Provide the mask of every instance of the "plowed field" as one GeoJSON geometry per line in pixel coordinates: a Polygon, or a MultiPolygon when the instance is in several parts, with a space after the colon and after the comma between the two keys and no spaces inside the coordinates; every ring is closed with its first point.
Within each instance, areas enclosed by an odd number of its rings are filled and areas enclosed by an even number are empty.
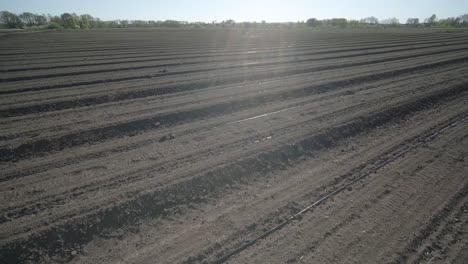
{"type": "Polygon", "coordinates": [[[59,31],[0,35],[0,263],[393,263],[468,263],[468,33],[407,32],[338,32],[298,30],[196,30],[128,30],[59,31]]]}

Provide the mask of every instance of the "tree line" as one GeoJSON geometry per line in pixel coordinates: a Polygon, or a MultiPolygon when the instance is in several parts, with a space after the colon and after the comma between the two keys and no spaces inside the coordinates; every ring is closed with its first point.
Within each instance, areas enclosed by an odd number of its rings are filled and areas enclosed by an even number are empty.
{"type": "Polygon", "coordinates": [[[374,26],[397,27],[468,27],[468,13],[457,17],[451,17],[439,20],[435,14],[421,21],[417,18],[408,18],[405,24],[401,23],[397,18],[379,19],[373,16],[364,18],[359,20],[350,20],[343,18],[321,19],[311,18],[306,21],[300,21],[296,23],[267,23],[266,21],[256,22],[242,22],[238,23],[231,19],[219,22],[215,21],[210,23],[200,22],[190,22],[171,20],[162,21],[144,20],[123,20],[103,21],[88,14],[78,15],[74,13],[64,13],[59,16],[32,14],[34,13],[24,12],[20,14],[16,14],[6,11],[0,11],[0,25],[5,28],[11,28],[68,29],[116,28],[124,28],[133,27],[142,28],[165,27],[193,27],[197,28],[214,27],[297,27],[305,26],[314,27],[370,27],[374,26]]]}
{"type": "Polygon", "coordinates": [[[45,15],[34,14],[29,12],[25,12],[18,15],[8,11],[0,11],[0,24],[3,24],[7,28],[30,28],[34,27],[54,29],[85,29],[96,28],[119,27],[125,25],[116,21],[103,21],[88,14],[78,15],[74,13],[64,13],[59,16],[45,15]]]}
{"type": "Polygon", "coordinates": [[[329,26],[338,27],[347,27],[370,26],[384,26],[397,27],[401,26],[410,27],[468,27],[468,13],[457,17],[451,17],[443,19],[437,19],[437,16],[434,14],[429,17],[421,21],[417,18],[408,18],[405,24],[400,23],[399,19],[394,17],[381,20],[373,16],[364,18],[360,20],[348,20],[344,18],[338,18],[319,20],[315,18],[311,18],[307,20],[306,25],[313,27],[325,27],[329,26]]]}

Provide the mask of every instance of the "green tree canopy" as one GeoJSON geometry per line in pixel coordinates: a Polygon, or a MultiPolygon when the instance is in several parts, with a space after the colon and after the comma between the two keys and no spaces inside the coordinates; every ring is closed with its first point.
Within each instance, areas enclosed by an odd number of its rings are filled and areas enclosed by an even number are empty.
{"type": "Polygon", "coordinates": [[[320,26],[321,24],[321,23],[318,19],[314,18],[311,18],[307,20],[306,23],[309,26],[313,27],[320,26]]]}
{"type": "Polygon", "coordinates": [[[437,19],[436,15],[434,13],[433,15],[426,19],[425,18],[425,23],[429,25],[434,25],[437,19]]]}
{"type": "Polygon", "coordinates": [[[78,22],[76,18],[76,15],[68,13],[65,13],[61,15],[61,24],[64,28],[71,29],[79,28],[78,22]]]}
{"type": "Polygon", "coordinates": [[[419,18],[408,18],[406,24],[411,25],[418,25],[419,23],[419,18]]]}
{"type": "Polygon", "coordinates": [[[23,25],[23,23],[20,17],[13,13],[6,11],[1,11],[0,14],[0,22],[4,24],[9,28],[21,28],[23,25]]]}

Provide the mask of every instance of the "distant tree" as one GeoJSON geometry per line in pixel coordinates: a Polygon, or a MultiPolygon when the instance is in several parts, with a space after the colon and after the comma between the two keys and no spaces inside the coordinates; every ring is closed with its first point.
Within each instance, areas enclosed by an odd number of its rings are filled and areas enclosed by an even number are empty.
{"type": "Polygon", "coordinates": [[[435,24],[437,19],[437,18],[435,14],[434,14],[430,17],[425,19],[425,24],[431,26],[435,24]]]}
{"type": "Polygon", "coordinates": [[[394,26],[399,24],[399,20],[397,18],[393,17],[394,18],[390,18],[382,20],[381,23],[386,25],[390,25],[394,26]]]}
{"type": "Polygon", "coordinates": [[[97,28],[100,21],[99,18],[96,18],[88,14],[85,14],[80,16],[82,20],[83,19],[84,19],[88,21],[89,27],[90,28],[97,28]]]}
{"type": "Polygon", "coordinates": [[[242,25],[243,27],[248,28],[256,28],[258,26],[257,23],[258,22],[243,22],[242,25]]]}
{"type": "Polygon", "coordinates": [[[313,18],[311,18],[307,20],[306,23],[307,25],[312,27],[316,27],[321,25],[321,21],[317,20],[319,19],[313,18]]]}
{"type": "Polygon", "coordinates": [[[468,14],[463,14],[465,15],[462,15],[457,18],[458,22],[458,24],[460,24],[462,26],[468,26],[468,14]]]}
{"type": "Polygon", "coordinates": [[[376,17],[372,16],[370,17],[368,17],[361,19],[361,23],[375,25],[379,23],[379,21],[376,17]]]}
{"type": "Polygon", "coordinates": [[[148,26],[148,22],[147,21],[139,20],[134,20],[133,22],[132,20],[132,25],[135,27],[146,27],[148,26]]]}
{"type": "Polygon", "coordinates": [[[62,25],[62,21],[60,17],[58,16],[54,16],[48,15],[49,24],[50,23],[56,23],[60,25],[62,25]]]}
{"type": "Polygon", "coordinates": [[[113,20],[115,21],[111,21],[103,22],[106,24],[102,27],[109,28],[119,28],[120,26],[120,21],[118,20],[113,20]]]}
{"type": "Polygon", "coordinates": [[[46,25],[48,22],[48,20],[46,16],[44,15],[35,15],[35,17],[36,25],[41,26],[46,25]]]}
{"type": "Polygon", "coordinates": [[[175,28],[176,27],[180,27],[181,25],[182,24],[178,21],[174,20],[167,20],[163,22],[162,25],[166,27],[171,27],[175,28]]]}
{"type": "Polygon", "coordinates": [[[223,21],[221,22],[221,26],[224,27],[234,27],[236,23],[235,22],[233,19],[229,19],[225,21],[223,21]]]}
{"type": "Polygon", "coordinates": [[[81,29],[87,29],[92,28],[91,24],[94,19],[91,15],[84,14],[79,16],[79,25],[81,29]]]}
{"type": "Polygon", "coordinates": [[[68,13],[65,13],[61,15],[61,24],[64,28],[69,29],[75,29],[80,27],[76,18],[76,15],[68,13]]]}
{"type": "Polygon", "coordinates": [[[19,17],[22,21],[22,22],[28,26],[32,26],[36,25],[36,15],[32,14],[34,13],[27,12],[23,12],[23,13],[19,15],[19,17]]]}
{"type": "Polygon", "coordinates": [[[61,24],[56,22],[53,22],[53,21],[49,23],[47,27],[49,29],[61,29],[63,28],[61,24]]]}
{"type": "Polygon", "coordinates": [[[418,25],[419,23],[419,18],[408,18],[406,24],[409,25],[418,25]]]}
{"type": "Polygon", "coordinates": [[[19,16],[16,15],[16,14],[6,11],[1,11],[0,14],[0,23],[4,24],[9,28],[21,28],[23,25],[23,23],[19,16]]]}
{"type": "Polygon", "coordinates": [[[96,19],[95,23],[95,27],[93,28],[103,28],[107,27],[107,23],[104,21],[99,20],[101,19],[96,19]]]}
{"type": "Polygon", "coordinates": [[[348,23],[347,19],[343,18],[334,18],[330,20],[330,24],[333,26],[338,27],[346,27],[347,23],[348,23]]]}
{"type": "MultiPolygon", "coordinates": [[[[243,22],[237,23],[231,19],[220,22],[214,21],[211,23],[179,21],[175,20],[157,21],[136,20],[132,21],[123,20],[103,21],[88,14],[78,15],[74,13],[65,13],[59,16],[43,15],[39,15],[28,12],[24,12],[19,15],[3,10],[0,14],[0,23],[2,27],[15,28],[23,28],[23,26],[46,26],[53,29],[65,28],[70,29],[111,28],[144,27],[144,28],[165,27],[177,27],[192,28],[211,27],[209,28],[224,27],[253,28],[259,27],[278,28],[296,28],[305,26],[316,27],[320,26],[327,27],[364,27],[380,24],[378,19],[374,16],[363,18],[360,20],[348,20],[344,18],[336,18],[319,20],[315,18],[311,18],[306,21],[302,21],[283,23],[268,23],[263,20],[260,22],[243,22]]],[[[468,27],[468,13],[457,17],[451,17],[438,20],[434,13],[432,16],[424,20],[424,26],[451,27],[468,27]]],[[[396,26],[401,22],[396,18],[383,19],[380,23],[384,25],[396,26]]],[[[423,23],[417,18],[408,18],[406,22],[407,26],[417,26],[423,23]]]]}
{"type": "Polygon", "coordinates": [[[450,17],[445,19],[441,19],[435,24],[439,27],[457,27],[461,25],[460,22],[459,18],[450,17]]]}
{"type": "Polygon", "coordinates": [[[121,20],[120,23],[120,27],[123,28],[127,28],[129,24],[129,21],[127,20],[121,20]]]}
{"type": "Polygon", "coordinates": [[[348,20],[348,26],[353,27],[359,27],[361,25],[360,21],[356,20],[348,20]]]}

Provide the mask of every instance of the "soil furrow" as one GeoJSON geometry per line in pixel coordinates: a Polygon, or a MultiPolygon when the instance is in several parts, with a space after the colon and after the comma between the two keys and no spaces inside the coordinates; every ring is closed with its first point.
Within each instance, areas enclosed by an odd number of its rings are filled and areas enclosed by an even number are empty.
{"type": "Polygon", "coordinates": [[[27,158],[31,156],[60,150],[71,147],[109,139],[122,136],[126,134],[140,132],[152,129],[157,129],[161,124],[172,125],[189,120],[191,121],[216,114],[217,115],[223,115],[261,104],[270,103],[275,100],[289,98],[296,98],[329,91],[335,90],[345,86],[353,85],[358,83],[383,79],[400,74],[407,74],[416,71],[424,70],[435,67],[439,67],[456,63],[465,63],[468,57],[464,58],[460,58],[423,65],[405,69],[401,69],[372,75],[362,76],[347,80],[339,81],[317,86],[312,86],[299,90],[283,92],[275,95],[259,96],[237,101],[221,104],[213,105],[203,108],[186,112],[178,112],[139,120],[131,121],[126,123],[74,133],[53,139],[44,139],[24,144],[13,149],[0,149],[1,161],[9,161],[27,158]]]}
{"type": "MultiPolygon", "coordinates": [[[[0,82],[8,83],[9,82],[14,82],[32,80],[54,78],[61,77],[85,75],[92,74],[112,72],[141,70],[144,69],[154,69],[165,68],[169,66],[176,66],[181,64],[179,63],[170,63],[165,65],[150,65],[126,67],[111,69],[100,69],[77,72],[57,73],[46,74],[42,75],[24,76],[0,78],[0,82]]],[[[251,63],[247,65],[243,63],[238,65],[223,66],[219,66],[211,68],[205,68],[194,70],[184,70],[172,72],[167,72],[163,69],[162,73],[150,75],[154,77],[161,76],[170,76],[180,74],[186,74],[200,72],[208,72],[216,70],[225,70],[242,69],[244,70],[261,66],[280,65],[285,65],[293,63],[295,64],[305,62],[311,62],[315,61],[328,60],[328,58],[321,59],[295,59],[291,61],[258,62],[251,63]]],[[[462,47],[464,48],[459,48],[450,50],[434,51],[426,53],[401,56],[397,56],[393,58],[380,59],[370,60],[370,62],[365,62],[351,63],[346,66],[338,65],[325,67],[325,69],[338,69],[338,66],[343,67],[349,67],[375,63],[421,57],[431,55],[441,54],[459,51],[468,50],[468,48],[462,47]]],[[[182,65],[198,64],[198,62],[187,62],[182,65]]],[[[319,66],[317,70],[324,70],[319,66]]],[[[6,91],[2,91],[0,94],[5,94],[6,91]]],[[[138,78],[137,75],[131,78],[138,78]]],[[[24,91],[23,89],[19,91],[24,91]]]]}
{"type": "Polygon", "coordinates": [[[21,239],[2,245],[0,260],[7,263],[15,260],[36,259],[40,257],[39,252],[32,249],[43,249],[50,255],[67,254],[62,250],[72,247],[76,247],[91,240],[94,235],[102,233],[105,229],[116,228],[134,223],[141,217],[154,217],[164,215],[164,211],[179,204],[196,203],[203,202],[206,198],[220,193],[226,184],[231,185],[241,182],[253,177],[259,177],[273,170],[280,169],[303,156],[322,149],[331,148],[339,144],[342,139],[354,137],[359,134],[393,121],[397,121],[416,112],[431,108],[436,104],[449,101],[458,96],[462,96],[466,91],[466,85],[461,85],[406,103],[393,107],[381,112],[372,114],[344,124],[328,129],[323,132],[301,140],[293,144],[286,145],[274,150],[262,153],[213,170],[185,181],[165,187],[158,191],[136,194],[134,198],[125,202],[119,202],[113,207],[73,218],[60,225],[51,227],[30,236],[25,240],[21,239]]]}
{"type": "MultiPolygon", "coordinates": [[[[195,56],[184,56],[179,59],[204,59],[212,57],[223,57],[219,59],[193,62],[187,61],[175,63],[165,63],[154,66],[162,67],[177,66],[182,64],[185,65],[207,63],[222,62],[227,60],[231,61],[242,61],[256,59],[259,57],[261,59],[287,57],[307,56],[314,55],[331,54],[354,51],[363,51],[360,47],[359,49],[331,50],[310,52],[306,50],[299,50],[291,54],[287,54],[275,52],[270,55],[260,54],[254,53],[255,56],[245,57],[238,57],[244,54],[235,54],[234,57],[224,57],[232,55],[226,54],[208,55],[204,54],[195,56]]],[[[164,61],[178,59],[180,58],[173,55],[168,55],[152,58],[147,54],[140,56],[146,59],[134,60],[136,56],[132,56],[133,60],[119,61],[111,61],[105,62],[89,63],[45,66],[24,68],[14,68],[2,70],[0,68],[0,73],[43,70],[73,68],[93,66],[116,65],[123,64],[127,64],[145,62],[164,61]]],[[[371,55],[384,54],[388,53],[423,49],[437,47],[458,45],[466,43],[460,41],[443,44],[439,41],[433,41],[434,45],[424,45],[423,47],[413,47],[417,44],[412,44],[411,47],[380,51],[369,52],[369,50],[375,49],[375,47],[370,47],[366,48],[364,53],[341,55],[335,55],[317,59],[318,60],[330,59],[349,58],[367,55],[365,56],[371,55]]],[[[399,44],[392,47],[408,46],[399,44]]],[[[431,42],[424,42],[424,44],[427,44],[431,42]]]]}
{"type": "MultiPolygon", "coordinates": [[[[390,59],[376,60],[365,62],[354,63],[337,65],[302,69],[296,69],[292,71],[285,71],[278,73],[268,73],[254,74],[249,76],[235,77],[230,77],[193,83],[189,83],[181,85],[171,85],[155,89],[121,93],[67,101],[62,101],[32,106],[4,109],[0,110],[0,117],[8,117],[21,115],[25,115],[31,113],[54,111],[78,107],[95,105],[124,100],[142,98],[152,96],[176,93],[200,89],[200,87],[219,85],[229,83],[233,83],[251,80],[267,79],[272,77],[289,76],[293,74],[297,74],[335,69],[349,68],[359,66],[377,63],[395,61],[404,59],[400,57],[390,59]]],[[[64,88],[62,84],[57,86],[26,89],[15,91],[0,91],[0,94],[21,93],[21,92],[47,90],[48,89],[64,88]]],[[[453,63],[465,62],[466,58],[455,59],[453,63]]],[[[95,84],[95,81],[79,84],[84,85],[95,84]]],[[[120,78],[120,81],[132,79],[132,76],[127,78],[120,78]]],[[[416,70],[417,67],[424,68],[426,66],[417,66],[410,70],[416,70]]],[[[398,74],[403,70],[396,70],[393,74],[398,74]]],[[[65,86],[70,87],[76,86],[71,84],[65,86]]],[[[441,66],[447,63],[440,63],[441,66]]],[[[414,55],[413,56],[418,57],[421,55],[414,55]]],[[[148,76],[145,78],[152,78],[148,76]]]]}

